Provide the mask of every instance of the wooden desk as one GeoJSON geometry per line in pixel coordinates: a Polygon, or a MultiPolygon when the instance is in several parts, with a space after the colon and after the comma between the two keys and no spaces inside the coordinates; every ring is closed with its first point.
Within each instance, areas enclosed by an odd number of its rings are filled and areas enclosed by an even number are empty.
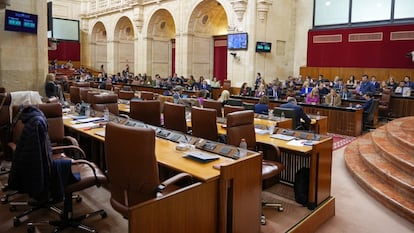
{"type": "MultiPolygon", "coordinates": [[[[164,139],[156,138],[156,157],[160,165],[181,172],[186,172],[192,175],[198,182],[182,190],[163,197],[158,197],[133,207],[129,213],[129,232],[186,232],[190,233],[195,232],[209,233],[222,232],[260,232],[261,196],[261,154],[254,152],[249,152],[248,156],[235,160],[224,157],[209,163],[200,163],[183,157],[184,152],[175,150],[176,143],[164,139]],[[221,164],[220,171],[212,167],[217,164],[221,164]]],[[[95,134],[104,128],[94,128],[86,130],[75,128],[70,119],[65,119],[64,124],[68,130],[88,137],[102,144],[105,138],[95,134]]],[[[115,118],[122,123],[126,123],[125,119],[115,118]]]]}
{"type": "MultiPolygon", "coordinates": [[[[281,153],[281,162],[285,165],[285,169],[281,174],[280,179],[285,182],[293,185],[295,180],[295,175],[298,170],[303,167],[307,167],[310,168],[310,175],[308,199],[308,208],[313,209],[329,198],[331,197],[331,179],[332,157],[332,150],[333,138],[321,135],[320,141],[314,141],[314,145],[310,146],[296,146],[290,145],[288,141],[271,138],[270,133],[262,134],[256,133],[256,141],[279,146],[281,153]]],[[[221,123],[217,123],[218,133],[225,135],[226,133],[226,128],[221,123]]],[[[305,133],[310,140],[315,134],[300,131],[296,131],[295,136],[299,137],[300,134],[305,133]]],[[[284,129],[278,129],[278,134],[284,129]]]]}
{"type": "MultiPolygon", "coordinates": [[[[321,140],[312,146],[293,146],[288,144],[290,142],[271,138],[269,134],[256,134],[256,140],[260,142],[276,145],[280,148],[281,154],[281,162],[285,165],[285,169],[281,174],[280,179],[286,183],[293,184],[295,179],[295,175],[298,170],[303,167],[307,167],[310,168],[310,174],[308,198],[308,209],[314,209],[331,196],[331,180],[332,158],[332,147],[333,141],[331,137],[321,136],[321,140]]],[[[297,131],[295,135],[296,137],[303,132],[297,131]]],[[[278,129],[280,134],[282,129],[278,129]]],[[[312,137],[311,133],[308,137],[312,137]]]]}
{"type": "MultiPolygon", "coordinates": [[[[315,127],[320,129],[319,134],[324,134],[325,127],[327,128],[327,132],[340,134],[344,135],[357,136],[361,135],[362,129],[362,109],[354,109],[346,107],[335,107],[323,105],[314,105],[302,103],[298,103],[298,105],[302,106],[305,112],[309,115],[314,116],[319,112],[321,116],[327,116],[326,122],[322,118],[316,123],[321,125],[318,125],[315,127]]],[[[240,99],[245,102],[252,103],[256,103],[260,100],[254,97],[232,96],[230,98],[240,99]]],[[[269,108],[279,107],[282,103],[283,104],[287,102],[284,100],[277,100],[271,99],[269,103],[269,108]]]]}
{"type": "Polygon", "coordinates": [[[391,111],[393,117],[399,117],[414,116],[414,98],[413,96],[409,97],[403,97],[400,95],[392,95],[391,97],[389,107],[390,105],[390,113],[391,111]]]}

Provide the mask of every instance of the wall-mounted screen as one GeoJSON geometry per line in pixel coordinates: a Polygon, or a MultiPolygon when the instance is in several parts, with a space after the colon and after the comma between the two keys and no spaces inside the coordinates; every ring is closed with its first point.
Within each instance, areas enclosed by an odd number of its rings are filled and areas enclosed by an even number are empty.
{"type": "Polygon", "coordinates": [[[248,34],[246,33],[236,33],[234,34],[228,34],[227,41],[227,46],[229,50],[247,50],[248,46],[248,34]]]}
{"type": "Polygon", "coordinates": [[[27,13],[14,11],[6,9],[5,12],[5,19],[4,28],[6,31],[10,31],[23,32],[37,34],[38,15],[29,14],[27,13]]]}
{"type": "Polygon", "coordinates": [[[53,24],[52,22],[53,28],[51,37],[55,39],[62,40],[79,41],[79,20],[71,20],[67,19],[53,18],[53,24]]]}
{"type": "Polygon", "coordinates": [[[268,42],[257,42],[256,45],[256,52],[271,52],[271,49],[272,43],[268,42]]]}

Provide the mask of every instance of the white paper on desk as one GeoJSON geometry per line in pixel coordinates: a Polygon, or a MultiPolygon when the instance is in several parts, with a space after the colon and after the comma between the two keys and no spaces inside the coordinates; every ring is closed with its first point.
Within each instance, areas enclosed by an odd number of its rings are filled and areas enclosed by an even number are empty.
{"type": "Polygon", "coordinates": [[[267,130],[259,129],[255,128],[255,133],[259,134],[260,135],[269,134],[269,130],[267,130]]]}
{"type": "Polygon", "coordinates": [[[78,124],[73,124],[72,127],[77,129],[88,128],[93,128],[99,125],[91,122],[88,123],[78,124]]]}
{"type": "Polygon", "coordinates": [[[305,140],[292,140],[286,143],[287,145],[296,146],[304,146],[304,144],[305,140]]]}

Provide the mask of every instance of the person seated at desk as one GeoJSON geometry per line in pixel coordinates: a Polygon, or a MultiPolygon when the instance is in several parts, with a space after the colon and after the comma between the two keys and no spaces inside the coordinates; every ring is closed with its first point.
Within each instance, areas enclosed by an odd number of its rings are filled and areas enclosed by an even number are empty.
{"type": "Polygon", "coordinates": [[[318,88],[314,87],[316,88],[313,88],[311,92],[306,96],[305,102],[308,104],[313,104],[315,105],[320,103],[320,99],[319,92],[318,88]]]}
{"type": "Polygon", "coordinates": [[[55,75],[52,73],[50,73],[46,75],[45,90],[46,96],[49,98],[55,97],[59,97],[58,89],[58,85],[55,82],[55,75]]]}
{"type": "Polygon", "coordinates": [[[259,102],[260,103],[255,104],[255,108],[254,112],[258,114],[261,114],[268,115],[269,108],[268,106],[269,102],[269,98],[266,96],[261,96],[259,102]]]}
{"type": "Polygon", "coordinates": [[[182,99],[183,87],[181,86],[177,86],[174,88],[174,92],[172,96],[173,96],[174,103],[180,103],[182,99]]]}
{"type": "Polygon", "coordinates": [[[206,99],[208,92],[205,90],[200,90],[198,96],[198,103],[200,107],[202,107],[204,103],[205,98],[206,99]]]}
{"type": "Polygon", "coordinates": [[[275,81],[268,90],[268,96],[274,98],[274,99],[278,99],[281,98],[282,94],[280,93],[282,92],[281,87],[280,88],[281,82],[280,84],[276,84],[275,81]]]}
{"type": "Polygon", "coordinates": [[[230,97],[230,92],[227,90],[223,90],[221,93],[220,98],[219,96],[218,100],[224,108],[224,105],[226,105],[228,100],[230,97]]]}
{"type": "Polygon", "coordinates": [[[343,86],[342,91],[340,93],[341,98],[344,99],[348,99],[352,98],[352,92],[348,90],[348,87],[347,86],[343,86]]]}
{"type": "Polygon", "coordinates": [[[329,94],[325,96],[325,104],[330,105],[328,106],[333,106],[338,107],[336,106],[341,106],[341,98],[336,91],[335,88],[331,88],[329,94]]]}
{"type": "Polygon", "coordinates": [[[312,91],[312,87],[311,89],[310,85],[308,81],[305,81],[302,86],[301,90],[300,95],[305,96],[312,91]]]}
{"type": "Polygon", "coordinates": [[[266,95],[266,91],[265,84],[263,83],[261,83],[258,88],[255,92],[255,97],[260,97],[264,95],[266,95]]]}
{"type": "Polygon", "coordinates": [[[280,107],[294,109],[296,116],[296,125],[298,126],[302,125],[303,127],[306,130],[308,130],[310,126],[311,122],[311,120],[303,110],[303,109],[301,106],[297,105],[296,99],[293,97],[288,97],[287,99],[287,103],[280,105],[280,107]],[[304,121],[303,125],[301,122],[302,119],[304,121]]]}
{"type": "Polygon", "coordinates": [[[249,87],[248,86],[246,82],[244,82],[241,87],[240,90],[239,95],[242,96],[250,96],[251,94],[251,88],[249,87]]]}
{"type": "Polygon", "coordinates": [[[411,94],[411,88],[405,85],[407,84],[403,81],[400,81],[399,86],[395,88],[394,94],[399,94],[405,97],[410,96],[411,94]]]}
{"type": "Polygon", "coordinates": [[[221,85],[219,80],[217,80],[217,77],[213,77],[213,79],[210,83],[210,87],[215,88],[220,88],[221,85]]]}
{"type": "Polygon", "coordinates": [[[168,85],[167,90],[164,91],[163,95],[166,96],[173,96],[174,93],[173,86],[169,86],[168,85]]]}

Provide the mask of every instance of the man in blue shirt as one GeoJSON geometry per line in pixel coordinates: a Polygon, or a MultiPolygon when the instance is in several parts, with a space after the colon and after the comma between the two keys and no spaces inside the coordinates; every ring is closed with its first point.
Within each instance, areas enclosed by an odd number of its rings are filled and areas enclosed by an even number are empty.
{"type": "Polygon", "coordinates": [[[375,93],[375,87],[368,79],[368,75],[364,74],[362,77],[362,80],[360,85],[359,94],[362,96],[368,93],[368,92],[373,93],[375,93]]]}

